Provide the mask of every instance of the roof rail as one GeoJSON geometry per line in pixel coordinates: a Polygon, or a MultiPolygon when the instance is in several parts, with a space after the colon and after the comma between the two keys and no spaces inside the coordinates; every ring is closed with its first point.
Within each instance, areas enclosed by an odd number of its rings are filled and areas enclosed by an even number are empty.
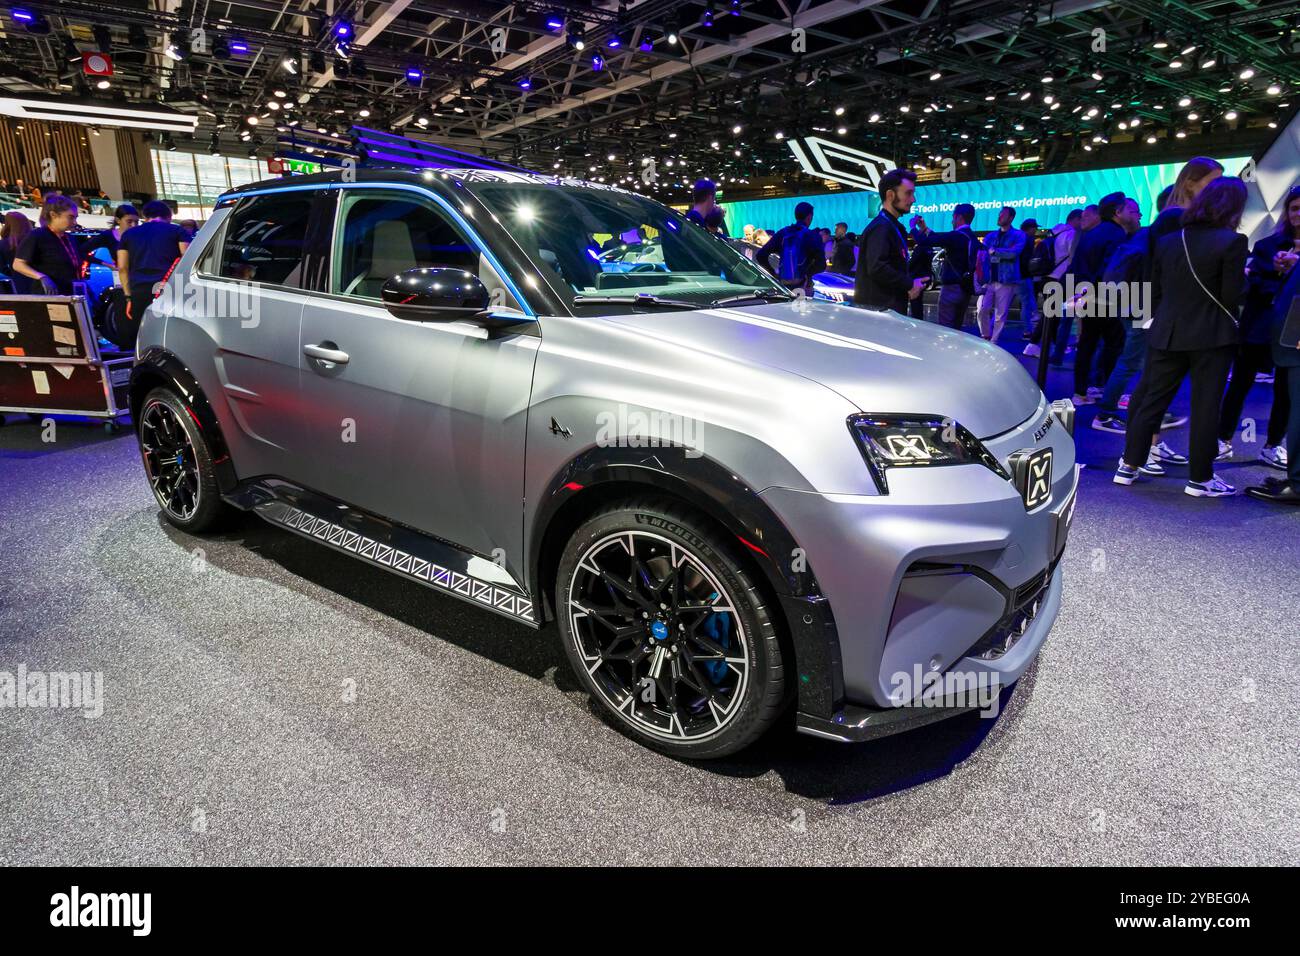
{"type": "Polygon", "coordinates": [[[529,173],[526,169],[425,141],[359,126],[352,126],[346,136],[296,127],[289,127],[277,137],[276,157],[320,163],[324,167],[341,167],[350,163],[360,168],[376,168],[441,169],[464,168],[529,173]]]}

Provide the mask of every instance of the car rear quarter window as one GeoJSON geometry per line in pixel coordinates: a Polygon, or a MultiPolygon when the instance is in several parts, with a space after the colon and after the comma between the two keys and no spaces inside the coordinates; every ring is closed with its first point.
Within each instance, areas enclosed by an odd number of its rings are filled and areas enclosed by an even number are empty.
{"type": "Polygon", "coordinates": [[[303,288],[304,247],[311,208],[310,192],[294,192],[250,197],[231,214],[224,231],[218,273],[222,277],[293,288],[303,288]]]}

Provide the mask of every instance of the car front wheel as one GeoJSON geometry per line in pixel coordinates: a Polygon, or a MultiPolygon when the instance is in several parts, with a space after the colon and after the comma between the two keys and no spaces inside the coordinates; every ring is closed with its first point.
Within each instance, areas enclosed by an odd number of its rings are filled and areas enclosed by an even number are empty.
{"type": "Polygon", "coordinates": [[[214,471],[211,451],[201,431],[180,399],[167,388],[157,388],[149,392],[141,406],[136,429],[145,471],[156,499],[168,521],[176,527],[192,534],[214,529],[229,512],[229,506],[221,499],[214,471]]]}
{"type": "Polygon", "coordinates": [[[775,619],[753,577],[727,537],[690,511],[668,502],[621,502],[594,515],[578,528],[564,550],[558,569],[555,607],[566,654],[579,680],[621,727],[649,746],[684,758],[709,758],[729,755],[753,743],[774,724],[788,703],[784,664],[775,619]]]}

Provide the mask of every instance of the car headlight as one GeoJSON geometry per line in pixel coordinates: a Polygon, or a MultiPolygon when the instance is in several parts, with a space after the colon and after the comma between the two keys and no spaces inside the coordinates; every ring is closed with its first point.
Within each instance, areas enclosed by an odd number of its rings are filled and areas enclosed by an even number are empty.
{"type": "Polygon", "coordinates": [[[953,420],[935,416],[884,415],[858,414],[848,418],[848,426],[855,438],[881,493],[888,494],[886,473],[889,468],[912,467],[930,467],[971,464],[983,465],[1005,479],[1010,480],[1010,476],[1000,463],[969,430],[953,420]]]}

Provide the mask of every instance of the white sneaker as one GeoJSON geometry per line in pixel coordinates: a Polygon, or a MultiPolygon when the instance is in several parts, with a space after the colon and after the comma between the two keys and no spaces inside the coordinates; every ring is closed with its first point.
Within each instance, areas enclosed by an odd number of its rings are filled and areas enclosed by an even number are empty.
{"type": "Polygon", "coordinates": [[[1072,398],[1073,404],[1077,407],[1096,404],[1096,399],[1090,396],[1075,394],[1072,398]]]}
{"type": "Polygon", "coordinates": [[[1164,476],[1166,472],[1159,458],[1153,449],[1148,458],[1147,462],[1138,469],[1144,475],[1159,477],[1164,476]]]}
{"type": "Polygon", "coordinates": [[[1218,442],[1218,452],[1214,461],[1225,461],[1231,459],[1233,454],[1233,448],[1231,442],[1220,440],[1218,442]]]}
{"type": "Polygon", "coordinates": [[[1283,470],[1288,469],[1288,460],[1287,451],[1285,447],[1281,445],[1275,446],[1265,446],[1261,451],[1259,456],[1260,460],[1269,466],[1283,470]]]}
{"type": "Polygon", "coordinates": [[[1128,408],[1131,396],[1130,394],[1123,394],[1117,403],[1119,408],[1124,409],[1128,408]]]}
{"type": "Polygon", "coordinates": [[[1188,463],[1188,458],[1172,449],[1166,442],[1161,441],[1152,447],[1151,458],[1168,464],[1185,465],[1188,463]]]}
{"type": "Polygon", "coordinates": [[[1041,349],[1039,345],[1035,343],[1029,343],[1024,348],[1022,354],[1025,357],[1039,357],[1041,354],[1041,349]]]}
{"type": "Polygon", "coordinates": [[[1188,482],[1184,489],[1185,494],[1196,497],[1218,497],[1235,495],[1236,491],[1235,487],[1228,484],[1216,474],[1207,482],[1188,482]]]}
{"type": "Polygon", "coordinates": [[[1103,393],[1103,388],[1096,386],[1088,386],[1087,393],[1088,397],[1093,398],[1100,398],[1103,393]]]}

